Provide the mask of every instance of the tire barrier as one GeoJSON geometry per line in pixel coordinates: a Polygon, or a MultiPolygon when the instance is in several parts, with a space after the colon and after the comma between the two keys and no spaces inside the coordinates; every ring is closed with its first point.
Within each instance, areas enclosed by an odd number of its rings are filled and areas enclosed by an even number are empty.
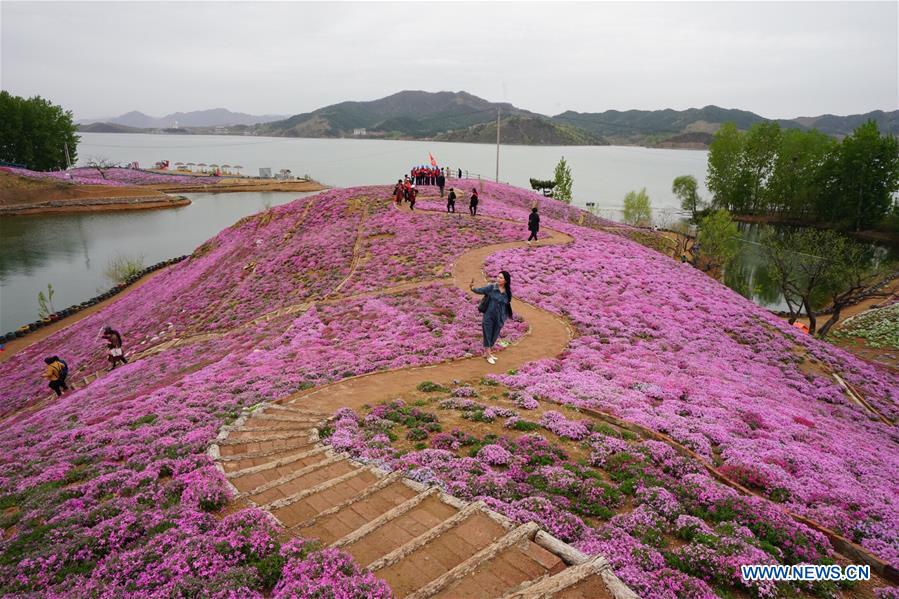
{"type": "Polygon", "coordinates": [[[17,338],[23,337],[45,326],[53,323],[91,307],[123,291],[150,273],[160,269],[177,263],[187,259],[190,255],[183,255],[154,264],[129,277],[125,281],[114,286],[109,290],[93,298],[60,310],[41,319],[19,327],[14,331],[8,332],[4,335],[0,335],[0,340],[10,341],[17,338]]]}

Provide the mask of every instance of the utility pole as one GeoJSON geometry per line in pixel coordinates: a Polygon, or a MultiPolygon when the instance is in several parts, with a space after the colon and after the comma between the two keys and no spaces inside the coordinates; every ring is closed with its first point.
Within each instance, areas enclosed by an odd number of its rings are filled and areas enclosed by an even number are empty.
{"type": "Polygon", "coordinates": [[[498,105],[497,110],[497,122],[496,127],[497,131],[496,146],[496,176],[495,180],[498,184],[499,180],[499,160],[500,138],[500,108],[498,105]]]}

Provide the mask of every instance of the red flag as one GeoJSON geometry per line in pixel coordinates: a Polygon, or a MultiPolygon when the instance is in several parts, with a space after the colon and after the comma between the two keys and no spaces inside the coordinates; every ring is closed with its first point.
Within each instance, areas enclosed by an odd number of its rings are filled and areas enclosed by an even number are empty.
{"type": "Polygon", "coordinates": [[[436,160],[430,152],[429,151],[430,164],[435,167],[437,166],[437,164],[436,160]]]}

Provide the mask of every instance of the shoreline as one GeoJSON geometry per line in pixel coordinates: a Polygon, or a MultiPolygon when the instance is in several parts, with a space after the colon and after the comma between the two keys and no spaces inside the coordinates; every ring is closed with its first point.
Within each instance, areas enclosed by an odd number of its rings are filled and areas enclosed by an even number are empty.
{"type": "Polygon", "coordinates": [[[95,313],[144,285],[166,269],[160,268],[141,277],[126,287],[120,292],[91,306],[64,317],[52,323],[30,332],[26,335],[4,342],[4,351],[0,353],[0,364],[4,363],[23,350],[59,331],[95,313]]]}
{"type": "Polygon", "coordinates": [[[191,199],[181,196],[154,195],[141,197],[117,197],[86,199],[57,200],[28,204],[9,205],[0,207],[0,217],[30,215],[87,212],[93,213],[98,212],[136,210],[149,210],[182,207],[191,204],[191,199]]]}

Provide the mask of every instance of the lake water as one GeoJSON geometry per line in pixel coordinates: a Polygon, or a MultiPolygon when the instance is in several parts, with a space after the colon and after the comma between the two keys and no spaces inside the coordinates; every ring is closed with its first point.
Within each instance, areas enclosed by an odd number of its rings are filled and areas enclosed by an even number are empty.
{"type": "MultiPolygon", "coordinates": [[[[257,176],[259,167],[270,167],[274,173],[284,168],[299,176],[306,174],[327,185],[339,187],[393,183],[413,166],[427,163],[430,152],[440,165],[481,174],[485,178],[494,180],[496,169],[496,149],[494,145],[380,140],[273,138],[257,137],[82,133],[78,151],[79,160],[101,155],[122,162],[138,161],[141,167],[151,167],[156,161],[167,159],[173,165],[177,162],[241,165],[243,174],[257,176]]],[[[574,203],[582,207],[589,201],[602,208],[620,209],[626,192],[646,187],[654,209],[680,209],[671,191],[672,180],[679,175],[692,174],[704,185],[706,171],[707,151],[674,150],[611,146],[564,147],[556,146],[500,146],[500,181],[530,189],[529,178],[551,179],[558,160],[564,155],[572,171],[574,203]]]]}
{"type": "Polygon", "coordinates": [[[54,290],[53,305],[59,309],[84,301],[111,287],[112,283],[104,274],[110,259],[118,254],[142,256],[146,265],[191,252],[202,242],[242,218],[271,206],[286,203],[310,193],[274,193],[243,192],[226,194],[184,194],[192,199],[192,204],[183,207],[159,210],[0,217],[0,334],[37,319],[38,313],[37,295],[51,284],[54,290]]]}

